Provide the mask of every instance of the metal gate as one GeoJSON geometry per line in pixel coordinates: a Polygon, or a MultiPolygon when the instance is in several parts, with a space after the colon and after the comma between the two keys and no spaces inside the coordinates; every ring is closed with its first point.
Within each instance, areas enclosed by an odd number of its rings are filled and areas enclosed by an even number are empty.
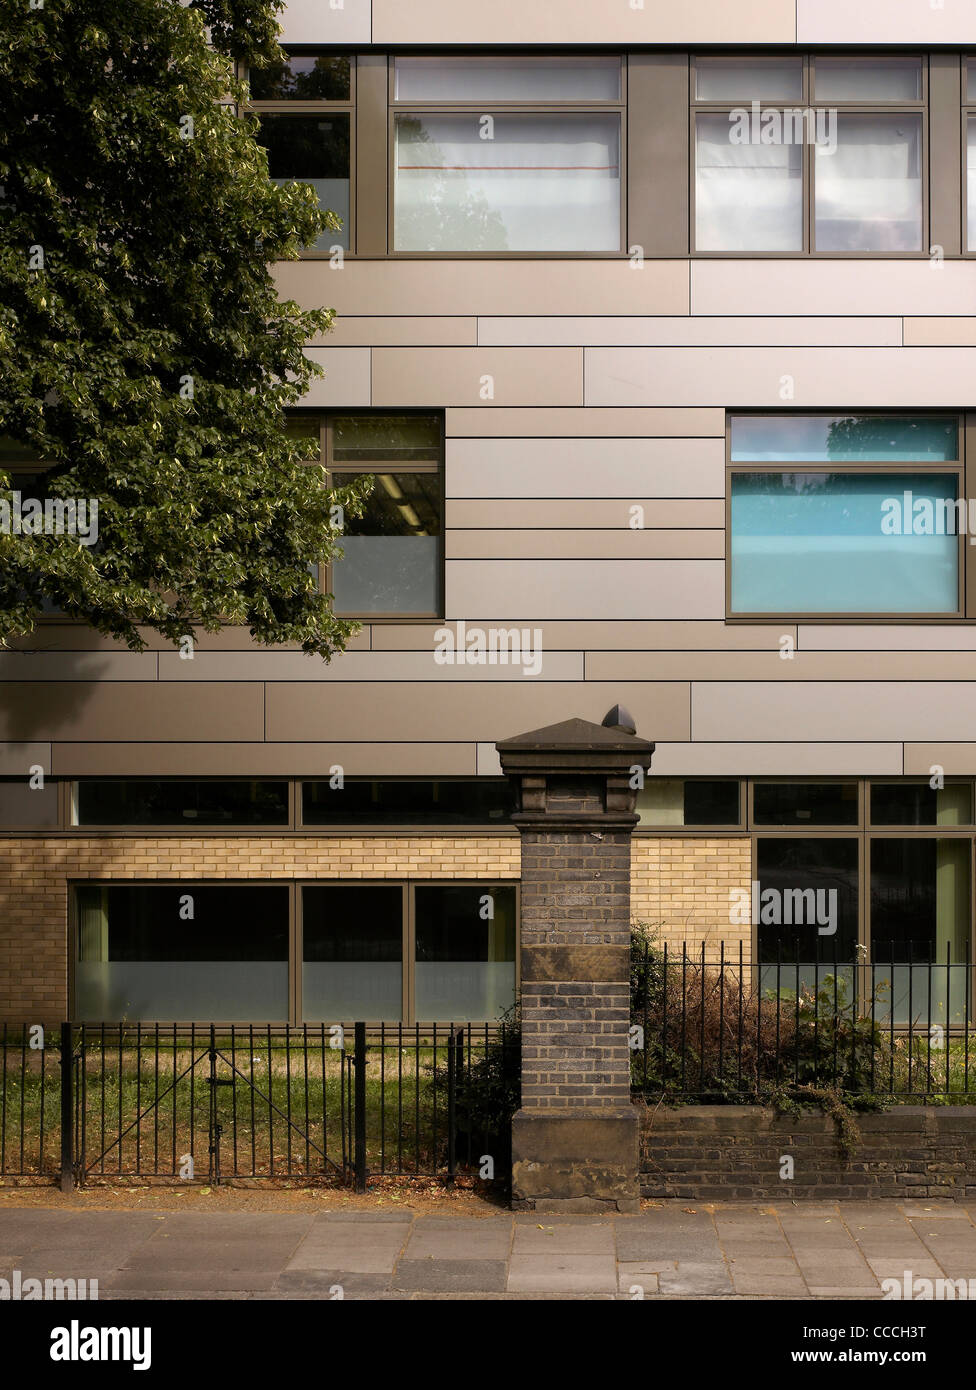
{"type": "Polygon", "coordinates": [[[151,1177],[219,1184],[223,1178],[299,1178],[307,1182],[345,1177],[350,1168],[348,1104],[351,1068],[341,1034],[322,1026],[112,1025],[63,1025],[63,1041],[71,1050],[70,1084],[62,1086],[62,1163],[81,1185],[88,1179],[111,1177],[151,1177]],[[72,1140],[70,1157],[63,1152],[66,1135],[72,1140]]]}

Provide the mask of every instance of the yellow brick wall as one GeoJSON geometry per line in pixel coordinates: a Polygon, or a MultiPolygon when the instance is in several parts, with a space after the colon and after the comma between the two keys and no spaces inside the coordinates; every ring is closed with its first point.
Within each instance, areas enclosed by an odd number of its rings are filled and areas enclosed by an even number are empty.
{"type": "Polygon", "coordinates": [[[647,923],[670,948],[686,945],[689,953],[699,951],[704,942],[706,957],[717,959],[723,939],[727,953],[737,957],[740,940],[746,960],[751,956],[751,926],[730,923],[730,892],[736,889],[749,890],[751,879],[751,843],[749,837],[668,837],[657,839],[634,837],[632,860],[632,919],[647,923]]]}
{"type": "MultiPolygon", "coordinates": [[[[53,1022],[66,1016],[68,991],[67,926],[69,881],[92,879],[299,879],[303,878],[518,879],[520,872],[520,844],[515,837],[255,837],[65,837],[5,839],[0,842],[0,1020],[53,1022]]],[[[633,840],[632,917],[657,927],[669,945],[717,953],[722,938],[728,950],[737,952],[740,938],[749,954],[750,927],[729,925],[729,891],[750,884],[750,841],[743,837],[640,839],[633,840]]]]}

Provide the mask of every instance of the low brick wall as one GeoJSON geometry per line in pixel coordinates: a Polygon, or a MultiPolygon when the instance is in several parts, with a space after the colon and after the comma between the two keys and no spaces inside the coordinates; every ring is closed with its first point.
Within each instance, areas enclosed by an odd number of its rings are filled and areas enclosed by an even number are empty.
{"type": "Polygon", "coordinates": [[[896,1107],[886,1112],[857,1115],[862,1141],[849,1159],[841,1152],[835,1121],[813,1110],[794,1118],[756,1107],[712,1106],[667,1108],[641,1107],[640,1152],[641,1193],[646,1197],[675,1197],[695,1200],[725,1199],[942,1198],[976,1198],[976,1107],[896,1107]],[[793,1179],[781,1177],[785,1157],[793,1160],[793,1179]]]}

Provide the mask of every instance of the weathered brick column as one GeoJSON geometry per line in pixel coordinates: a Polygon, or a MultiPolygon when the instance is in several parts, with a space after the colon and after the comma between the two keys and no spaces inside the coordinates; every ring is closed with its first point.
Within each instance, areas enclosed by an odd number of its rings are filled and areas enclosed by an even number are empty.
{"type": "Polygon", "coordinates": [[[497,744],[503,770],[516,786],[518,810],[513,817],[522,839],[521,902],[522,1107],[513,1120],[513,1204],[522,1209],[561,1210],[636,1209],[639,1200],[637,1112],[630,1102],[629,1006],[631,833],[637,822],[633,771],[649,767],[654,745],[637,737],[626,713],[615,708],[601,726],[577,718],[497,744]]]}

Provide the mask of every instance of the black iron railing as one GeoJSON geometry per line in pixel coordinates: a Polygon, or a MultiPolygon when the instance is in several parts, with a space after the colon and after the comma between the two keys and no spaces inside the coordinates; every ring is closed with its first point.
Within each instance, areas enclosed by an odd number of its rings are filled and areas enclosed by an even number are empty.
{"type": "Polygon", "coordinates": [[[846,959],[823,949],[816,961],[778,950],[775,957],[749,963],[741,946],[732,954],[721,947],[716,958],[697,951],[646,948],[633,953],[631,977],[632,1084],[635,1091],[687,1100],[731,1102],[760,1099],[784,1088],[831,1088],[857,1095],[904,1099],[938,1097],[961,1103],[976,1101],[976,1032],[973,1025],[973,966],[968,954],[960,961],[947,949],[944,959],[913,959],[910,953],[867,962],[860,953],[846,959]]]}
{"type": "Polygon", "coordinates": [[[506,1177],[507,1117],[497,1118],[501,1086],[517,1087],[518,1039],[501,1025],[244,1025],[64,1023],[55,1038],[29,1026],[4,1026],[0,1039],[0,1176],[60,1179],[65,1186],[123,1177],[220,1183],[222,1179],[297,1179],[307,1182],[354,1182],[361,1191],[371,1176],[454,1178],[464,1172],[497,1179],[506,1177]]]}

